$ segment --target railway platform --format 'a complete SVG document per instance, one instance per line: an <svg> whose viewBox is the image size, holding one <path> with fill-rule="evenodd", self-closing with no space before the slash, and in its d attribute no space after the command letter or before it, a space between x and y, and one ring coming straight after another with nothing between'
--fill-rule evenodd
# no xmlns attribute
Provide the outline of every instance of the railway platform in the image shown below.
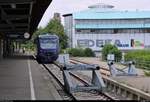
<svg viewBox="0 0 150 102"><path fill-rule="evenodd" d="M51 77L35 60L33 60L31 55L26 53L27 54L15 54L10 57L3 59L0 60L0 100L62 100L61 96L58 93L56 88L51 79Z"/></svg>

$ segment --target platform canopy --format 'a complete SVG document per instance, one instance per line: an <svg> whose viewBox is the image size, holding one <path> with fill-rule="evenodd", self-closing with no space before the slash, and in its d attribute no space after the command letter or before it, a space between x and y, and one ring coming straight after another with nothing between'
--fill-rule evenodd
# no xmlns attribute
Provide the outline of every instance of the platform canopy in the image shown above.
<svg viewBox="0 0 150 102"><path fill-rule="evenodd" d="M20 38L16 35L23 35L27 32L32 35L32 34L36 29L43 15L47 8L50 4L53 1L51 0L0 0L0 35L4 35L3 36L7 35L7 37L15 37ZM21 38L23 37L19 37Z"/></svg>

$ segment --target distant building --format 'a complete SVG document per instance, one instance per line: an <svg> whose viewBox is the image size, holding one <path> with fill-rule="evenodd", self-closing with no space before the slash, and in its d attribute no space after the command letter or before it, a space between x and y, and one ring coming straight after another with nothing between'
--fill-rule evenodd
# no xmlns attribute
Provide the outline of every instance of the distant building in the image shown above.
<svg viewBox="0 0 150 102"><path fill-rule="evenodd" d="M65 23L64 21L64 27L65 33L68 37L68 43L69 47L73 47L72 43L73 45L73 34L74 36L73 32L74 28L73 27L73 18L72 14L66 14L64 15L63 15Z"/></svg>
<svg viewBox="0 0 150 102"><path fill-rule="evenodd" d="M97 4L95 5L89 6L89 9L83 11L77 12L70 14L65 14L63 15L65 23L64 22L65 27L65 31L69 38L69 45L74 48L77 47L90 48L94 50L95 51L101 51L102 47L106 44L109 43L114 44L121 50L130 50L139 49L150 48L150 11L119 11L114 9L114 6L110 5L101 4Z"/></svg>
<svg viewBox="0 0 150 102"><path fill-rule="evenodd" d="M61 22L61 18L60 13L54 13L54 14L53 18L56 19Z"/></svg>

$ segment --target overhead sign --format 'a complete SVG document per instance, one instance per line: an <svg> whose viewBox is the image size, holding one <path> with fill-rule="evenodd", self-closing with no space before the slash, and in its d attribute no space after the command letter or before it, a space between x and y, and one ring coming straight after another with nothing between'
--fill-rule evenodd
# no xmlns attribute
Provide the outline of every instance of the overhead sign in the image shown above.
<svg viewBox="0 0 150 102"><path fill-rule="evenodd" d="M24 38L28 39L30 36L30 34L26 32L25 34L24 32Z"/></svg>
<svg viewBox="0 0 150 102"><path fill-rule="evenodd" d="M7 35L9 38L17 38L21 35L17 34L11 34Z"/></svg>
<svg viewBox="0 0 150 102"><path fill-rule="evenodd" d="M22 34L8 34L5 36L11 39L28 39L30 36L30 34L26 33Z"/></svg>

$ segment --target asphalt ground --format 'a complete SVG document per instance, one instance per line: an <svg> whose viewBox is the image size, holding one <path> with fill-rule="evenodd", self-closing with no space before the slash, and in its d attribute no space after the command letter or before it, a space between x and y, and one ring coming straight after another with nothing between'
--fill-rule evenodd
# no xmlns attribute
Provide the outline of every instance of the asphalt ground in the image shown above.
<svg viewBox="0 0 150 102"><path fill-rule="evenodd" d="M16 54L18 55L14 55L11 57L0 60L0 100L61 100L61 98L58 93L51 79L51 78L46 70L44 70L44 68L33 59L32 55L27 54L21 55L23 54Z"/></svg>

